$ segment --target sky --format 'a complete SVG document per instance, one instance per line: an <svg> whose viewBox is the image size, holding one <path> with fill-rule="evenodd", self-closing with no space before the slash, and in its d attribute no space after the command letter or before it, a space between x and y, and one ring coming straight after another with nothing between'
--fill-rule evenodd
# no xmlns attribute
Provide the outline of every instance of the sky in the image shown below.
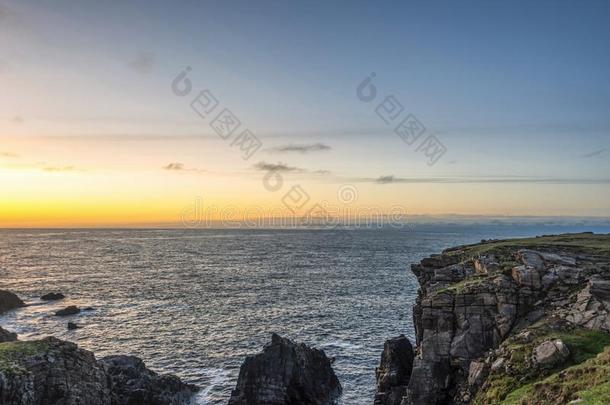
<svg viewBox="0 0 610 405"><path fill-rule="evenodd" d="M449 215L610 217L610 3L605 1L467 2L434 1L368 2L201 1L47 2L0 0L0 227L143 226L180 225L191 212L212 217L302 216L319 206L340 213L373 210L435 216ZM224 126L227 108L239 126ZM402 122L409 123L409 135L396 133Z"/></svg>

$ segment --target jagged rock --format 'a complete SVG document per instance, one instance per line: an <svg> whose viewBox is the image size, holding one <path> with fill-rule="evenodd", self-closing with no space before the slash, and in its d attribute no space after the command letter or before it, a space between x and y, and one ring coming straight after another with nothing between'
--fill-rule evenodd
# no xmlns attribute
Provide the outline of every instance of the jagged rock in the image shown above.
<svg viewBox="0 0 610 405"><path fill-rule="evenodd" d="M442 254L425 259L411 267L419 282L420 287L413 311L416 341L416 355L408 387L401 405L462 403L475 400L479 390L486 390L490 372L511 374L516 370L511 354L496 351L504 340L538 322L556 316L585 327L610 331L610 276L599 277L610 269L608 254L596 255L587 247L571 247L580 236L566 235L565 241L538 239L531 239L525 243L508 241L489 246L472 245L448 249ZM538 357L532 356L525 361L541 368L548 362L565 360L565 353L561 346L547 359L543 350ZM528 330L514 340L529 345L537 337ZM507 274L502 268L516 259L520 263ZM578 286L585 283L591 277L586 287L576 296ZM522 247L535 247L539 240L542 251ZM533 372L544 373L536 367L532 367ZM557 243L557 249L553 251L553 243Z"/></svg>
<svg viewBox="0 0 610 405"><path fill-rule="evenodd" d="M98 363L102 366L108 380L112 404L139 405L175 405L188 403L196 390L195 386L183 383L179 378L173 375L160 375L146 368L142 360L133 356L110 356L100 359Z"/></svg>
<svg viewBox="0 0 610 405"><path fill-rule="evenodd" d="M400 335L399 337L388 340L385 342L380 364L376 371L377 387L377 392L374 405L400 405L409 382L413 365L414 355L412 345L404 335Z"/></svg>
<svg viewBox="0 0 610 405"><path fill-rule="evenodd" d="M64 299L65 297L62 293L58 293L52 292L41 296L41 300L46 301L52 301Z"/></svg>
<svg viewBox="0 0 610 405"><path fill-rule="evenodd" d="M556 339L543 342L534 349L534 361L540 366L544 368L551 368L560 364L561 364L567 360L570 354L568 347L560 339Z"/></svg>
<svg viewBox="0 0 610 405"><path fill-rule="evenodd" d="M247 357L241 367L237 383L229 401L229 405L283 405L298 404L325 405L335 403L343 390L331 366L331 362L321 350L310 348L304 344L297 344L274 333L271 343L265 346L262 353Z"/></svg>
<svg viewBox="0 0 610 405"><path fill-rule="evenodd" d="M539 252L524 249L518 251L517 254L518 259L523 263L525 267L533 268L540 271L544 269L544 262Z"/></svg>
<svg viewBox="0 0 610 405"><path fill-rule="evenodd" d="M17 334L6 330L4 328L0 327L0 343L17 341Z"/></svg>
<svg viewBox="0 0 610 405"><path fill-rule="evenodd" d="M110 359L96 360L93 353L79 348L73 343L50 337L39 341L23 341L3 344L0 372L0 404L7 405L169 405L187 404L194 387L181 383L175 376L159 376L145 368L140 359L132 358L124 363Z"/></svg>
<svg viewBox="0 0 610 405"><path fill-rule="evenodd" d="M540 272L537 268L529 266L523 265L512 268L512 273L513 279L521 286L530 288L536 290L541 288L541 277Z"/></svg>
<svg viewBox="0 0 610 405"><path fill-rule="evenodd" d="M75 330L79 328L79 324L78 326L77 324L72 322L68 322L67 326L68 330Z"/></svg>
<svg viewBox="0 0 610 405"><path fill-rule="evenodd" d="M55 313L56 316L66 316L75 315L81 312L80 308L76 306L69 306L65 308L57 311Z"/></svg>
<svg viewBox="0 0 610 405"><path fill-rule="evenodd" d="M75 344L54 338L47 338L42 341L5 343L3 349L3 356L7 357L7 365L0 370L0 403L7 405L25 405L56 404L75 405L79 404L96 405L111 405L109 399L110 392L103 369L97 363L92 353L78 348Z"/></svg>
<svg viewBox="0 0 610 405"><path fill-rule="evenodd" d="M0 290L0 314L17 308L25 306L25 303L15 294L9 291L4 290Z"/></svg>
<svg viewBox="0 0 610 405"><path fill-rule="evenodd" d="M481 274L490 274L499 270L499 263L494 255L484 255L474 259L474 266L476 273Z"/></svg>
<svg viewBox="0 0 610 405"><path fill-rule="evenodd" d="M482 384L484 380L487 376L489 369L488 365L484 362L480 361L472 361L469 367L468 380L468 385L476 389L476 388Z"/></svg>

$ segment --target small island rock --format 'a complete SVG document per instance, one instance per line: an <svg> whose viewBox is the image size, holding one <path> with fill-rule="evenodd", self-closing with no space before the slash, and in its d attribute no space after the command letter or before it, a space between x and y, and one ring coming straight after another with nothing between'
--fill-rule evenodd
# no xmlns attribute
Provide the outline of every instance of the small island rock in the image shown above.
<svg viewBox="0 0 610 405"><path fill-rule="evenodd" d="M81 312L80 308L76 306L69 306L65 308L57 311L55 313L56 316L64 316L75 315Z"/></svg>
<svg viewBox="0 0 610 405"><path fill-rule="evenodd" d="M273 334L271 343L265 346L262 353L252 356L248 356L241 367L236 387L233 391L228 405L287 405L296 404L325 405L334 404L342 392L342 388L331 366L331 362L324 352Z"/></svg>

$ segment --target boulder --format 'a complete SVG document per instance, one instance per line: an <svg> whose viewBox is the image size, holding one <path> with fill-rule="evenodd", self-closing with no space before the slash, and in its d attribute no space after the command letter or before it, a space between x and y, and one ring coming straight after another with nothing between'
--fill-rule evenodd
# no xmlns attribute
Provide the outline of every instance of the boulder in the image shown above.
<svg viewBox="0 0 610 405"><path fill-rule="evenodd" d="M76 306L69 306L65 308L57 311L55 313L56 316L66 316L75 315L81 312L80 308Z"/></svg>
<svg viewBox="0 0 610 405"><path fill-rule="evenodd" d="M41 300L46 301L52 301L64 299L65 297L62 293L58 293L52 292L41 296Z"/></svg>
<svg viewBox="0 0 610 405"><path fill-rule="evenodd" d="M380 366L376 369L377 389L377 393L375 397L374 405L400 405L400 404L408 386L413 365L414 355L412 345L404 335L386 341L384 345L384 349L381 356Z"/></svg>
<svg viewBox="0 0 610 405"><path fill-rule="evenodd" d="M4 313L13 309L25 306L25 303L15 294L9 291L4 290L0 290L0 314Z"/></svg>
<svg viewBox="0 0 610 405"><path fill-rule="evenodd" d="M136 356L110 356L102 358L98 362L102 367L107 377L112 404L139 405L168 405L187 404L197 389L195 386L183 383L179 378L173 375L160 375L146 368L144 362Z"/></svg>
<svg viewBox="0 0 610 405"><path fill-rule="evenodd" d="M40 341L27 341L4 343L2 353L4 365L0 371L0 403L6 405L27 405L52 404L75 405L79 404L96 405L111 405L109 398L110 393L102 367L97 364L93 353L78 348L75 344L54 338L47 338Z"/></svg>
<svg viewBox="0 0 610 405"><path fill-rule="evenodd" d="M570 354L568 347L559 339L545 341L534 349L534 360L541 368L552 368L565 362L568 358Z"/></svg>
<svg viewBox="0 0 610 405"><path fill-rule="evenodd" d="M7 405L168 405L188 404L194 391L194 387L183 383L175 376L159 376L146 368L141 360L135 357L119 356L96 361L94 354L79 348L73 343L50 337L39 341L21 341L3 344L0 361L0 404Z"/></svg>
<svg viewBox="0 0 610 405"><path fill-rule="evenodd" d="M331 361L323 351L311 348L302 343L298 344L273 333L271 343L265 346L262 353L247 357L241 367L237 383L229 401L229 405L285 405L296 404L325 405L335 403L343 390L331 366Z"/></svg>
<svg viewBox="0 0 610 405"><path fill-rule="evenodd" d="M68 322L67 326L68 330L75 330L79 328L79 325L77 324L72 322Z"/></svg>
<svg viewBox="0 0 610 405"><path fill-rule="evenodd" d="M1 327L0 328L0 343L10 342L17 341L17 334L6 330Z"/></svg>
<svg viewBox="0 0 610 405"><path fill-rule="evenodd" d="M472 361L469 366L468 381L468 385L471 387L478 388L483 382L487 376L489 369L488 365L484 362L480 361Z"/></svg>

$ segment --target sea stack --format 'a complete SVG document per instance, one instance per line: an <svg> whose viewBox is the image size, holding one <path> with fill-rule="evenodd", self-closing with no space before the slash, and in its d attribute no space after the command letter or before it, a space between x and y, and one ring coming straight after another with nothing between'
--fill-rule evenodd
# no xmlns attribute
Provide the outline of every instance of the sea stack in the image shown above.
<svg viewBox="0 0 610 405"><path fill-rule="evenodd" d="M324 352L273 334L271 343L264 347L262 353L247 357L240 369L238 381L229 401L229 405L290 405L295 404L328 405L334 404L342 392L341 386L331 366L331 361Z"/></svg>

